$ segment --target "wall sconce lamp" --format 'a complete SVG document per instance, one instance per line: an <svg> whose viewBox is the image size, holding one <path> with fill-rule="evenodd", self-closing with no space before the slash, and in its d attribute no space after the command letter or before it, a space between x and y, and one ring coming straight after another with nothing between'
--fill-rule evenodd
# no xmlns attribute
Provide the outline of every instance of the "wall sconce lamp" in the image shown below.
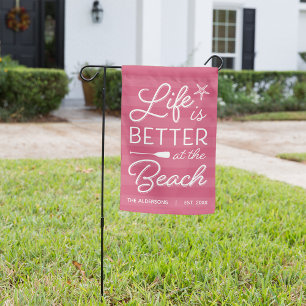
<svg viewBox="0 0 306 306"><path fill-rule="evenodd" d="M99 2L100 1L95 1L94 0L93 5L91 12L92 18L93 23L100 23L102 22L103 14L103 10Z"/></svg>

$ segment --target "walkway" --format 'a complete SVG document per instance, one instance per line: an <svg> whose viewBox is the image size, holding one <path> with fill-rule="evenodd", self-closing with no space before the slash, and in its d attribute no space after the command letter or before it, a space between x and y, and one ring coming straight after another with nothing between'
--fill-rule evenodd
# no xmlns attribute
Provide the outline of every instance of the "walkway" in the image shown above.
<svg viewBox="0 0 306 306"><path fill-rule="evenodd" d="M217 151L217 163L222 165L231 166L256 172L270 178L306 188L306 164L302 164L275 158L275 154L287 152L306 152L306 121L295 122L291 121L281 122L218 122ZM36 123L0 124L0 158L18 159L23 158L63 158L97 156L101 156L101 116L92 110L83 108L78 105L65 105L54 114L65 118L71 122L57 123ZM107 117L106 124L105 152L106 156L120 155L120 118Z"/></svg>

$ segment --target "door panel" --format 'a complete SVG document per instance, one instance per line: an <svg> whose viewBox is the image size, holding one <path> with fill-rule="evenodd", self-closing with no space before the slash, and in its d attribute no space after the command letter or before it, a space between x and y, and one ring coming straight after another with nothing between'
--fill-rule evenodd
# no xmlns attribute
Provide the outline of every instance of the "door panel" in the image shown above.
<svg viewBox="0 0 306 306"><path fill-rule="evenodd" d="M6 16L9 11L15 4L15 2L10 0L4 0L0 2L0 21L1 25L0 29L1 51L2 55L10 54L14 59L18 60L20 64L32 67L37 67L39 63L39 28L37 25L37 18L39 15L39 5L38 0L25 0L21 1L21 6L25 7L31 19L31 23L29 27L26 31L20 32L16 32L6 27Z"/></svg>
<svg viewBox="0 0 306 306"><path fill-rule="evenodd" d="M31 24L27 30L22 32L16 32L6 27L6 16L9 10L15 5L15 1L11 0L0 0L0 28L1 56L9 54L13 57L11 58L18 60L20 64L30 67L41 67L64 68L64 60L64 0L21 0L20 5L26 8L31 20ZM46 35L50 37L50 31L45 29L47 18L52 18L54 18L55 27L54 30L54 42L50 46L50 40L46 39ZM51 14L50 11L50 5L51 7Z"/></svg>

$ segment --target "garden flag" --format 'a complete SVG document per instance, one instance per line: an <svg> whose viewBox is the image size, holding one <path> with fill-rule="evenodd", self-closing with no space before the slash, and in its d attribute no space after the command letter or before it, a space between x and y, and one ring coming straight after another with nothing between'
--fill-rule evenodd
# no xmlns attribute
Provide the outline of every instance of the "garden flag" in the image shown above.
<svg viewBox="0 0 306 306"><path fill-rule="evenodd" d="M164 214L177 214L192 215L213 213L215 206L215 161L217 112L218 68L210 67L163 67L141 66L122 66L122 110L121 117L122 121L121 130L122 139L121 144L121 186L120 209L127 211Z"/></svg>

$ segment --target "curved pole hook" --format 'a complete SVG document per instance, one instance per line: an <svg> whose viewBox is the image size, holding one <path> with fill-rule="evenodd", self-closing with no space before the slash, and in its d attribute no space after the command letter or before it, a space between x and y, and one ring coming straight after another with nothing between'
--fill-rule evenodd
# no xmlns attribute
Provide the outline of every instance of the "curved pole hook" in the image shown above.
<svg viewBox="0 0 306 306"><path fill-rule="evenodd" d="M212 59L214 58L218 58L220 62L220 64L218 68L218 72L219 71L223 68L223 60L220 56L216 55L211 55L213 56L210 56L204 64L205 65Z"/></svg>
<svg viewBox="0 0 306 306"><path fill-rule="evenodd" d="M121 68L121 66L117 66L101 65L87 65L83 67L82 67L79 74L82 80L87 81L85 82L89 82L96 78L99 74L99 71L98 71L90 78L86 78L83 73L83 70L87 68L111 68L116 69Z"/></svg>
<svg viewBox="0 0 306 306"><path fill-rule="evenodd" d="M93 80L99 75L99 71L98 71L91 77L90 78L86 78L83 73L84 69L89 68L121 68L121 66L114 66L96 65L86 65L82 67L79 74L81 79L87 82L89 82ZM220 62L218 69L219 72L223 67L223 60L220 56L216 55L211 55L204 64L205 66L211 59L215 58L218 58Z"/></svg>
<svg viewBox="0 0 306 306"><path fill-rule="evenodd" d="M83 73L83 70L87 68L90 68L101 67L103 66L87 65L83 67L82 67L79 74L82 80L87 81L85 82L89 82L96 78L99 74L99 72L96 72L94 76L90 78L86 78Z"/></svg>

